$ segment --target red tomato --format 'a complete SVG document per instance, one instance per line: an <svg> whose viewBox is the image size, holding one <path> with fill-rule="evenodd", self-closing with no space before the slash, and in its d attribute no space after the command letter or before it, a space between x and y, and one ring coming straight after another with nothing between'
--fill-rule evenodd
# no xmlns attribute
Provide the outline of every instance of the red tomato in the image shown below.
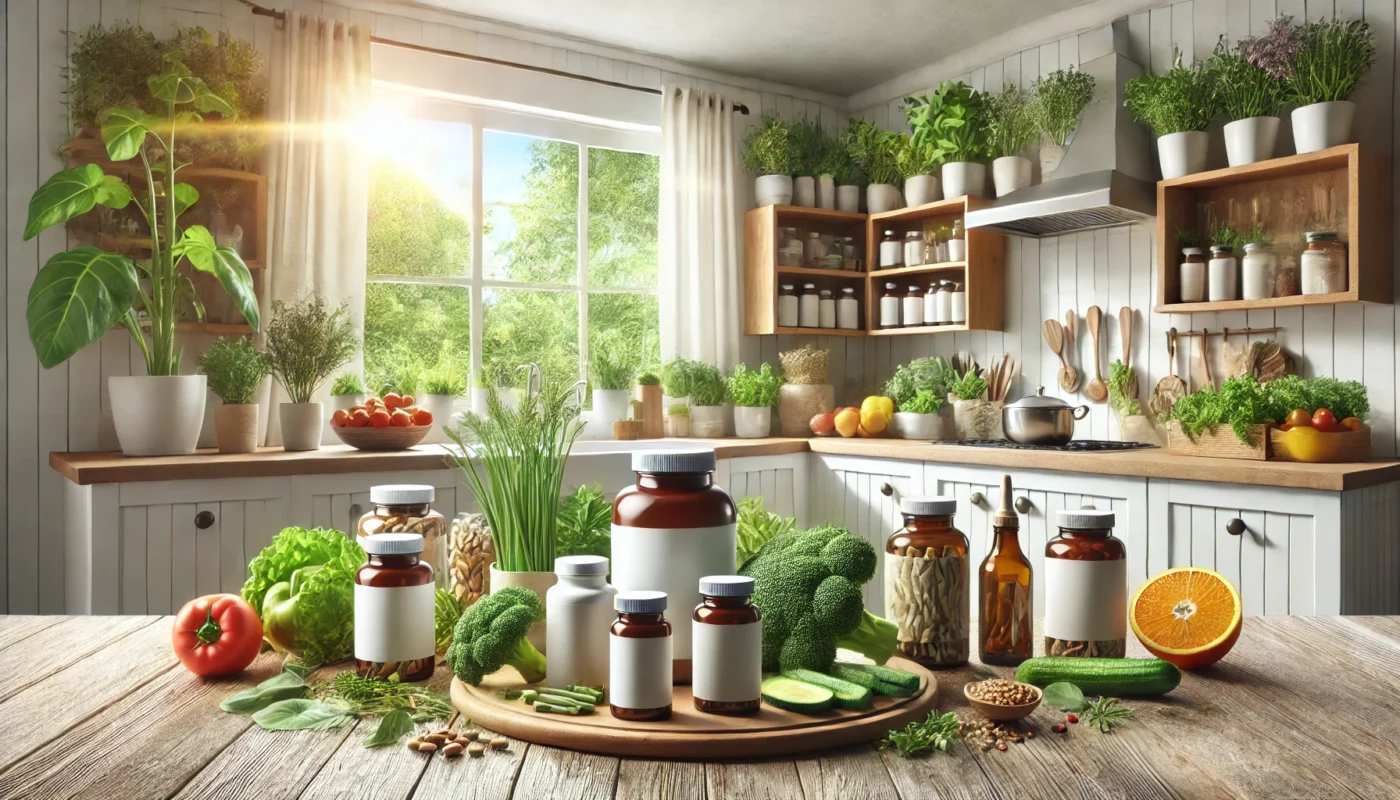
<svg viewBox="0 0 1400 800"><path fill-rule="evenodd" d="M1337 428L1337 420L1330 410L1323 408L1319 408L1314 413L1311 419L1312 427L1323 432L1334 432Z"/></svg>
<svg viewBox="0 0 1400 800"><path fill-rule="evenodd" d="M337 409L333 414L331 421L332 427L345 427L347 423L349 416L348 412L342 409Z"/></svg>
<svg viewBox="0 0 1400 800"><path fill-rule="evenodd" d="M403 399L399 394L391 392L384 395L383 400L384 405L390 412L404 405Z"/></svg>
<svg viewBox="0 0 1400 800"><path fill-rule="evenodd" d="M379 428L389 427L391 424L391 417L389 412L383 409L377 409L369 415L369 423L370 427Z"/></svg>
<svg viewBox="0 0 1400 800"><path fill-rule="evenodd" d="M201 677L231 675L246 669L260 652L263 635L262 625L254 608L239 596L231 594L217 594L197 598L186 604L176 616L172 634L172 644L175 655L188 670Z"/></svg>
<svg viewBox="0 0 1400 800"><path fill-rule="evenodd" d="M391 416L391 425L397 427L408 427L412 425L412 416L402 409L396 409Z"/></svg>
<svg viewBox="0 0 1400 800"><path fill-rule="evenodd" d="M1294 409L1286 417L1285 422L1293 427L1311 427L1312 423L1311 417L1305 409Z"/></svg>
<svg viewBox="0 0 1400 800"><path fill-rule="evenodd" d="M1355 417L1348 417L1338 422L1338 429L1348 431L1361 431L1364 427L1364 423L1359 419Z"/></svg>
<svg viewBox="0 0 1400 800"><path fill-rule="evenodd" d="M433 424L433 415L429 410L420 408L413 415L413 424L417 426L429 425Z"/></svg>

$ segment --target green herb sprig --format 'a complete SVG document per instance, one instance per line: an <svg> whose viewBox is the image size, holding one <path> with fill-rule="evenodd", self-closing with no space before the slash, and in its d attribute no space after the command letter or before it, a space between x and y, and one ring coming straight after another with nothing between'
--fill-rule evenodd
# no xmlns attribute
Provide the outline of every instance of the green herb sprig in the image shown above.
<svg viewBox="0 0 1400 800"><path fill-rule="evenodd" d="M908 413L925 414L936 414L941 406L944 399L926 389L918 391L913 398L898 406L899 411Z"/></svg>
<svg viewBox="0 0 1400 800"><path fill-rule="evenodd" d="M737 535L736 564L741 567L751 557L769 540L776 536L795 530L795 518L787 517L768 511L761 496L751 496L739 500L736 530Z"/></svg>
<svg viewBox="0 0 1400 800"><path fill-rule="evenodd" d="M1334 20L1309 23L1300 30L1301 47L1294 57L1287 84L1292 99L1299 105L1348 100L1360 80L1375 62L1377 55L1375 37L1368 23L1360 20Z"/></svg>
<svg viewBox="0 0 1400 800"><path fill-rule="evenodd" d="M876 748L880 750L895 748L901 757L910 757L935 751L946 752L956 740L962 726L955 713L949 712L939 715L934 710L925 720L911 722L902 729L892 730L882 739L876 743Z"/></svg>
<svg viewBox="0 0 1400 800"><path fill-rule="evenodd" d="M761 124L751 129L745 137L742 146L741 160L743 168L749 173L757 176L766 175L789 175L793 166L792 152L790 139L791 125L775 116L768 115L763 118Z"/></svg>
<svg viewBox="0 0 1400 800"><path fill-rule="evenodd" d="M1204 69L1210 74L1216 87L1221 111L1232 121L1261 117L1276 116L1288 97L1285 83L1252 63L1246 58L1244 47L1238 44L1233 48L1228 47L1222 34L1212 56L1206 61Z"/></svg>
<svg viewBox="0 0 1400 800"><path fill-rule="evenodd" d="M1094 77L1072 67L1055 71L1036 81L1033 87L1035 93L1033 113L1036 125L1052 144L1063 147L1077 126L1080 115L1092 99L1095 86Z"/></svg>
<svg viewBox="0 0 1400 800"><path fill-rule="evenodd" d="M279 301L273 302L273 318L266 330L266 346L273 374L285 389L292 403L308 403L317 389L338 369L353 357L358 348L347 303L331 309L322 297L308 297L290 304Z"/></svg>
<svg viewBox="0 0 1400 800"><path fill-rule="evenodd" d="M882 130L873 123L857 118L852 118L847 132L842 136L841 145L855 166L867 179L870 184L897 184L900 178L899 155L904 146L905 138L903 134Z"/></svg>
<svg viewBox="0 0 1400 800"><path fill-rule="evenodd" d="M1135 717L1135 713L1132 709L1122 706L1117 698L1100 697L1089 704L1084 716L1086 724L1097 728L1102 733L1111 733L1116 729L1123 726Z"/></svg>
<svg viewBox="0 0 1400 800"><path fill-rule="evenodd" d="M198 369L208 377L208 389L218 395L225 404L233 405L248 404L270 370L268 357L256 349L247 337L232 338L219 337L201 357L198 363Z"/></svg>
<svg viewBox="0 0 1400 800"><path fill-rule="evenodd" d="M465 610L465 606L451 591L444 589L436 589L435 594L434 624L435 638L435 652L440 654L445 652L451 645L456 624Z"/></svg>
<svg viewBox="0 0 1400 800"><path fill-rule="evenodd" d="M1179 51L1175 57L1173 68L1161 75L1149 74L1130 79L1124 87L1125 106L1131 110L1136 120L1147 124L1158 137L1172 133L1206 130L1218 112L1215 74L1204 70L1201 65L1184 67Z"/></svg>
<svg viewBox="0 0 1400 800"><path fill-rule="evenodd" d="M731 402L740 407L775 407L779 400L779 389L784 382L783 378L775 373L769 363L763 363L758 371L751 370L744 364L737 365L728 380L727 386L728 396Z"/></svg>
<svg viewBox="0 0 1400 800"><path fill-rule="evenodd" d="M989 97L986 104L989 140L993 157L1015 156L1035 140L1037 133L1036 109L1033 95L1027 90L1019 88L1014 84L1008 84L1002 91Z"/></svg>
<svg viewBox="0 0 1400 800"><path fill-rule="evenodd" d="M883 388L882 394L891 398L900 409L904 411L904 405L912 401L920 391L929 391L937 398L944 398L950 393L950 388L960 377L946 358L938 357L928 357L912 360L906 365L898 367L892 377L888 380Z"/></svg>
<svg viewBox="0 0 1400 800"><path fill-rule="evenodd" d="M962 400L973 400L981 398L987 390L988 382L973 369L969 369L967 373L952 384L950 391Z"/></svg>
<svg viewBox="0 0 1400 800"><path fill-rule="evenodd" d="M359 374L351 372L341 373L335 380L329 393L333 396L340 396L362 394L366 392L364 382Z"/></svg>
<svg viewBox="0 0 1400 800"><path fill-rule="evenodd" d="M1109 404L1121 417L1136 416L1142 413L1140 402L1129 397L1127 392L1128 388L1136 379L1135 371L1120 360L1115 360L1110 366L1110 377L1108 382Z"/></svg>
<svg viewBox="0 0 1400 800"><path fill-rule="evenodd" d="M571 494L561 499L559 508L556 551L558 556L585 555L595 555L611 558L611 543L610 536L612 513L612 505L607 500L600 486L581 485Z"/></svg>

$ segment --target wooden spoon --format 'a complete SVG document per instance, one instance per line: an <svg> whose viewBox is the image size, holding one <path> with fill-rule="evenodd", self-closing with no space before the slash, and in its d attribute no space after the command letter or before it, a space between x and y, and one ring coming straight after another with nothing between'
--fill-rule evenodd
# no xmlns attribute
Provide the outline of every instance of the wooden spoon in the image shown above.
<svg viewBox="0 0 1400 800"><path fill-rule="evenodd" d="M1092 355L1095 377L1087 384L1086 393L1092 402L1104 402L1108 396L1107 386L1102 377L1100 363L1098 358L1100 347L1100 336L1102 317L1101 309L1097 306L1091 306L1086 313L1086 319L1093 341L1093 351Z"/></svg>
<svg viewBox="0 0 1400 800"><path fill-rule="evenodd" d="M1120 309L1118 316L1122 351L1122 360L1125 366L1131 368L1133 313L1130 307L1125 306ZM1139 393L1137 376L1135 372L1124 388L1125 395L1129 398L1136 399Z"/></svg>
<svg viewBox="0 0 1400 800"><path fill-rule="evenodd" d="M1077 371L1067 363L1064 356L1065 332L1060 323L1055 318L1043 322L1043 334L1046 342L1052 351L1059 357L1062 366L1058 374L1060 385L1066 392L1072 392L1077 389L1079 379Z"/></svg>
<svg viewBox="0 0 1400 800"><path fill-rule="evenodd" d="M1065 333L1065 349L1067 354L1067 358L1072 364L1074 351L1074 343L1077 337L1076 315L1074 310L1071 309L1066 312L1064 325Z"/></svg>

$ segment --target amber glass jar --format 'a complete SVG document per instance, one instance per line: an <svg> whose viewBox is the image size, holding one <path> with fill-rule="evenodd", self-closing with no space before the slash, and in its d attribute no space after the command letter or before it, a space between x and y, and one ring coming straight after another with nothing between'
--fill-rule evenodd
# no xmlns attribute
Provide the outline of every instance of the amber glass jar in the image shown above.
<svg viewBox="0 0 1400 800"><path fill-rule="evenodd" d="M431 677L435 667L434 608L434 570L419 559L425 545L421 534L394 533L366 536L360 540L369 560L357 570L354 591L354 654L359 676L387 680L396 673L400 681L421 681Z"/></svg>
<svg viewBox="0 0 1400 800"><path fill-rule="evenodd" d="M1003 476L1001 505L993 518L993 544L979 571L979 657L983 663L1004 666L1016 666L1033 655L1033 618L1032 569L1019 544L1019 521L1012 505L1010 476Z"/></svg>
<svg viewBox="0 0 1400 800"><path fill-rule="evenodd" d="M672 713L672 649L674 640L672 625L664 618L668 600L664 592L650 591L619 592L614 599L614 607L620 613L610 629L608 698L613 716L628 721L651 721L669 719Z"/></svg>
<svg viewBox="0 0 1400 800"><path fill-rule="evenodd" d="M633 454L632 464L638 483L621 491L614 500L612 527L612 582L619 592L650 590L667 593L672 609L689 610L701 601L698 585L702 576L731 574L735 569L736 533L736 508L728 493L714 483L715 453L710 449L640 451ZM674 614L674 678L679 684L691 681L691 615L683 612Z"/></svg>
<svg viewBox="0 0 1400 800"><path fill-rule="evenodd" d="M361 517L358 524L358 538L362 545L365 537L382 533L416 533L422 536L424 544L421 560L430 565L435 573L438 588L450 589L448 521L431 508L436 493L434 487L426 485L382 485L370 487L370 498L373 508Z"/></svg>
<svg viewBox="0 0 1400 800"><path fill-rule="evenodd" d="M698 585L703 601L695 608L692 618L694 667L692 692L696 709L702 712L735 715L757 713L761 704L762 660L762 614L750 601L755 581L750 577L725 575L703 577Z"/></svg>
<svg viewBox="0 0 1400 800"><path fill-rule="evenodd" d="M1126 548L1122 541L1113 536L1114 512L1106 510L1082 509L1057 513L1059 535L1046 544L1044 573L1046 606L1044 619L1045 655L1073 657L1121 657L1125 656L1127 600Z"/></svg>
<svg viewBox="0 0 1400 800"><path fill-rule="evenodd" d="M888 537L885 557L884 616L898 626L899 653L928 667L958 666L967 663L969 647L969 596L968 539L953 523L957 501L949 497L902 498L900 506L905 526Z"/></svg>

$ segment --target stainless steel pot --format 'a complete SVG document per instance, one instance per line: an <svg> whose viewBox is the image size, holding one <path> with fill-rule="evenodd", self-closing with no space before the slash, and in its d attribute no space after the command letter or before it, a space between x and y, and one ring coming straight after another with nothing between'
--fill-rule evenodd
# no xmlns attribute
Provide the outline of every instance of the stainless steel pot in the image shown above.
<svg viewBox="0 0 1400 800"><path fill-rule="evenodd" d="M1089 407L1084 405L1073 407L1059 398L1045 397L1043 386L1038 388L1036 395L1024 397L1014 403L1006 405L1002 409L1004 433L1010 441L1022 444L1061 446L1073 440L1075 421L1084 418L1089 412Z"/></svg>

